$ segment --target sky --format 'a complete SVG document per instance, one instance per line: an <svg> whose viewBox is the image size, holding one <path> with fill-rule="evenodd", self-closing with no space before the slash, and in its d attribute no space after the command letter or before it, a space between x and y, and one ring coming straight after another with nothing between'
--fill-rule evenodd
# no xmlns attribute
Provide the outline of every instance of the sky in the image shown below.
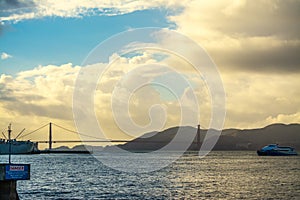
<svg viewBox="0 0 300 200"><path fill-rule="evenodd" d="M129 32L141 28L154 27L172 31L185 36L205 50L216 66L225 92L225 109L224 128L252 128L263 127L273 123L300 123L300 28L298 20L300 16L300 1L294 0L227 0L205 1L200 0L110 1L44 0L40 1L0 0L0 127L4 130L11 122L17 133L24 128L28 132L51 121L72 130L76 130L73 106L75 85L79 72L85 68L85 61L97 47L103 51L101 44L117 34ZM178 99L188 103L194 94L197 98L198 110L192 102L188 107L191 116L195 114L200 124L205 128L211 127L212 111L213 106L211 90L202 74L196 71L189 62L171 53L158 50L144 49L129 54L117 52L111 53L108 60L97 63L90 69L103 69L109 64L109 68L98 82L96 91L93 95L95 113L99 124L109 138L127 138L138 136L146 132L181 125L194 125L190 123L181 123L181 108ZM157 42L164 47L180 48L190 58L201 59L189 44L157 33ZM128 87L144 82L151 83L128 94ZM27 139L46 138L47 129L31 136ZM125 97L128 113L118 107ZM121 124L116 122L125 119L128 114L132 121ZM56 138L66 138L65 134L57 133ZM130 123L136 125L139 129L132 129ZM163 66L176 71L167 71ZM114 98L120 104L114 104Z"/></svg>

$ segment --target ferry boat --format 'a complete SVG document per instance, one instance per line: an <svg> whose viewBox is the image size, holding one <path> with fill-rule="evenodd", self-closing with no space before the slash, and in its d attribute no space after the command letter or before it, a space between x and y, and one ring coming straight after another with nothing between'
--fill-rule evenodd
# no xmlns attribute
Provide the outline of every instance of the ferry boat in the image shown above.
<svg viewBox="0 0 300 200"><path fill-rule="evenodd" d="M36 142L31 142L30 140L24 141L18 141L15 139L10 139L11 131L12 133L11 126L10 124L8 127L8 134L10 136L6 139L0 139L0 154L10 154L8 153L15 154L30 154L37 153L39 152L38 147L38 143ZM2 135L6 138L4 134Z"/></svg>
<svg viewBox="0 0 300 200"><path fill-rule="evenodd" d="M280 146L277 144L268 144L270 145L266 146L259 150L257 150L257 154L260 156L287 156L298 155L297 153L293 147L284 146Z"/></svg>

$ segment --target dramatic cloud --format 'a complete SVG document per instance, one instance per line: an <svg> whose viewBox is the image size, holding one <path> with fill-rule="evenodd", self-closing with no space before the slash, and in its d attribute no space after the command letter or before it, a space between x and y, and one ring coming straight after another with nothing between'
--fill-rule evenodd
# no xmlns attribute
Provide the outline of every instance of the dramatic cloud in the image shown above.
<svg viewBox="0 0 300 200"><path fill-rule="evenodd" d="M225 1L193 1L186 5L185 9L181 14L169 17L172 21L176 23L179 31L195 40L206 49L215 61L222 71L227 70L239 70L251 72L261 71L270 73L285 72L283 73L299 72L300 68L300 62L298 56L300 49L300 26L298 26L298 20L300 17L300 1L289 0L269 1L265 0L251 1L247 0L237 1L223 0Z"/></svg>
<svg viewBox="0 0 300 200"><path fill-rule="evenodd" d="M128 126L128 131L132 131L130 135L124 134L116 122L116 113L119 119L124 119L129 116L134 123L145 128L145 132L150 131L178 125L181 119L181 105L179 105L178 98L182 98L188 107L193 93L197 97L200 110L198 114L202 127L209 127L211 112L211 101L208 89L203 79L185 68L191 67L188 63L173 61L168 58L155 60L157 53L146 53L128 58L113 55L115 61L98 81L98 86L94 94L95 110L100 125L110 138L128 138L133 135L137 136L144 132L136 132ZM1 126L5 127L10 120L19 123L19 130L23 127L33 129L51 121L74 129L72 108L74 84L81 67L69 64L59 66L49 65L36 68L18 73L15 77L2 74L0 78L0 96ZM264 126L270 123L283 122L288 123L299 122L300 114L300 93L299 74L289 74L271 75L255 73L251 74L238 72L234 73L230 72L222 74L224 85L227 95L227 115L225 127L251 128ZM151 63L162 64L178 71L178 67L170 64L180 63L183 70L179 73L191 83L192 87L183 84L181 77L176 76L162 68L151 68ZM151 84L140 87L132 93L130 89L144 82ZM163 84L171 88L152 85L155 82ZM106 66L106 64L96 64L96 70ZM128 112L123 112L122 104L128 106ZM189 111L198 112L194 106L190 106ZM175 82L183 88L173 87ZM150 67L140 67L146 62ZM151 122L155 125L147 127ZM28 126L28 119L32 120ZM89 79L85 84L89 84ZM112 102L113 98L116 105Z"/></svg>
<svg viewBox="0 0 300 200"><path fill-rule="evenodd" d="M0 89L1 107L8 111L3 113L10 113L14 116L37 116L57 119L72 120L71 107L71 99L73 88L75 78L79 69L78 67L72 67L70 63L59 67L57 66L51 66L39 67L32 70L20 72L16 77L13 77L8 75L2 74L0 78Z"/></svg>
<svg viewBox="0 0 300 200"><path fill-rule="evenodd" d="M121 57L115 54L111 57L112 62L98 81L97 91L95 94L95 108L99 124L105 132L111 133L115 137L128 137L128 135L119 135L122 133L127 133L132 136L137 136L149 131L158 130L162 130L169 127L181 124L181 119L182 115L179 100L184 97L187 98L182 100L189 111L194 113L194 115L198 116L197 108L193 107L193 104L186 103L190 100L187 90L191 87L187 84L178 86L173 82L179 83L183 83L183 78L193 81L188 74L183 73L176 76L173 70L176 68L172 66L168 69L163 60L157 59L157 52L153 53L147 52L131 57ZM200 86L205 89L203 81Z"/></svg>
<svg viewBox="0 0 300 200"><path fill-rule="evenodd" d="M61 1L46 0L40 1L1 1L1 9L3 14L0 17L0 21L4 23L49 16L70 17L83 17L86 15L115 15L133 12L133 11L157 8L173 9L174 8L182 8L183 11L169 16L169 20L173 21L177 26L177 30L195 40L207 50L221 70L240 70L252 72L260 71L270 73L282 73L299 72L299 68L300 60L297 58L300 51L300 26L298 26L298 20L300 17L300 1L292 0L280 0L276 1L262 0L255 1L247 0L238 1L234 0L206 1L202 0L172 1L161 0L151 1L120 1L116 2L110 1L69 1L65 0Z"/></svg>
<svg viewBox="0 0 300 200"><path fill-rule="evenodd" d="M110 15L121 14L146 9L162 7L184 7L183 12L167 17L177 25L177 31L186 35L205 48L219 67L227 97L227 114L225 127L250 128L260 127L277 122L291 123L300 122L300 72L300 61L298 55L300 51L299 1L287 0L271 1L267 0L249 1L245 0L239 1L232 0L210 1L170 1L125 1L119 2L103 1L57 1L44 0L27 3L23 1L1 1L2 14L0 20L4 22L15 22L26 19L41 18L47 16L72 17L81 17L85 15ZM112 112L112 95L117 95L117 102L124 102L129 101L129 112L133 122L141 126L147 126L151 121L151 114L158 121L162 122L166 121L166 127L179 125L180 117L180 107L175 97L176 95L187 102L191 100L190 96L193 91L199 101L200 112L199 116L201 124L205 127L209 127L211 106L209 91L205 84L205 80L197 74L190 64L174 55L162 56L156 52L144 51L130 57L120 56L116 54L110 58L115 61L99 80L97 89L95 93L95 110L100 125L104 125L104 129L115 137L120 139L120 133ZM81 67L69 64L58 66L48 65L21 72L14 76L2 74L0 78L0 124L2 128L10 121L21 121L25 127L29 118L31 121L30 127L36 128L43 122L56 121L74 128L72 110L72 98L75 80ZM141 68L136 71L136 65L159 64L171 67L179 72L192 83L192 88L186 86L178 77L159 68ZM145 81L151 82L170 83L176 86L173 93L163 87L147 86L139 88L128 100L131 91L127 89ZM163 44L181 46L187 53L197 57L189 46L171 38L160 38ZM127 112L118 112L119 117L126 117ZM9 54L2 53L1 57L9 58ZM159 129L162 127L149 127L153 129ZM103 62L99 67L107 66ZM121 110L122 106L115 109ZM118 93L112 93L117 89Z"/></svg>
<svg viewBox="0 0 300 200"><path fill-rule="evenodd" d="M298 55L300 51L300 26L298 26L298 20L300 17L300 1L288 0L271 1L265 0L252 1L246 0L239 1L229 0L219 1L192 1L186 5L183 12L174 16L169 16L169 19L177 25L177 30L182 33L195 40L206 49L220 70L227 96L227 114L225 127L235 127L246 128L261 127L271 123L281 122L286 123L299 122L300 110L299 111L300 87L300 61ZM167 41L168 42L174 44L172 40Z"/></svg>
<svg viewBox="0 0 300 200"><path fill-rule="evenodd" d="M147 52L143 54L131 57L120 57L113 55L114 61L105 72L99 80L97 89L95 92L95 110L100 124L104 130L111 134L108 137L118 138L123 137L127 138L133 134L140 135L147 131L160 130L180 124L181 116L181 106L178 101L181 97L186 104L187 108L197 116L197 110L189 103L191 96L191 89L188 84L184 85L177 92L173 82L181 82L183 77L171 75L173 73L165 68L152 66L151 63L164 62L155 60L155 56ZM1 101L0 106L1 114L1 125L5 126L8 120L13 118L17 121L28 118L33 120L29 127L37 128L41 125L38 119L47 123L50 121L55 122L69 126L73 126L73 116L72 107L74 84L78 73L81 67L68 64L58 66L51 65L45 66L40 66L31 70L23 71L19 73L14 77L9 75L2 74L0 80L0 97ZM122 120L129 117L136 124L141 127L149 126L139 132L135 131L129 135L120 135L122 132L116 123L115 116ZM206 100L201 99L200 106L204 106L209 100L208 91L202 93L199 97L206 96ZM201 84L195 89L196 95L200 93L201 89L205 91L205 83L198 80ZM107 64L96 64L95 70L100 70ZM90 84L89 79L83 84ZM26 126L26 119L21 125ZM86 94L81 98L86 98L86 95L94 95L92 94ZM188 75L181 74L187 79ZM131 89L137 87L137 90L132 91ZM145 67L144 63L148 63L148 67ZM132 131L128 125L128 131ZM126 106L124 111L122 105Z"/></svg>

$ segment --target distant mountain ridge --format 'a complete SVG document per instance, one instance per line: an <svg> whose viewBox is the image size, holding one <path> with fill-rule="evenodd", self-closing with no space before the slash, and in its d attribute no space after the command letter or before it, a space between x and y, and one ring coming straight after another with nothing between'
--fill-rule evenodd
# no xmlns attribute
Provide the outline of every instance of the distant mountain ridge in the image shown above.
<svg viewBox="0 0 300 200"><path fill-rule="evenodd" d="M300 151L300 124L272 124L263 128L251 129L224 129L221 134L213 150L256 150L268 144L273 143L277 143L283 146L292 146ZM182 127L173 127L160 132L155 132L147 133L140 137L133 140L122 145L116 145L119 147L126 150L133 151L152 151L157 150L165 146L173 139L177 132L179 128L186 134L193 134L196 136L197 129L193 127L187 126ZM195 136L194 142L190 146L188 150L199 150ZM202 142L207 133L207 130L202 129L200 131L201 140ZM209 138L204 140L209 143L209 140L215 139L213 135ZM185 141L186 139L182 136L179 141ZM211 129L211 132L215 132L216 130ZM175 145L173 150L176 150L176 145ZM180 143L176 144L180 146ZM109 149L111 147L105 147Z"/></svg>

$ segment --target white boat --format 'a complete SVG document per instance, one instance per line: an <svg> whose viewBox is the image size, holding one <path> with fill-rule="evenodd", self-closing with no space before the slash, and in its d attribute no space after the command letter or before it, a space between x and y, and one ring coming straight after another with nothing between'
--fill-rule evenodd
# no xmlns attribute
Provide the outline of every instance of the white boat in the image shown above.
<svg viewBox="0 0 300 200"><path fill-rule="evenodd" d="M287 156L298 155L294 148L293 147L285 146L280 146L277 144L271 144L267 146L266 146L259 150L257 150L257 154L260 156Z"/></svg>
<svg viewBox="0 0 300 200"><path fill-rule="evenodd" d="M38 147L38 143L36 142L32 142L28 140L26 141L18 141L15 139L10 139L11 129L11 125L9 125L8 130L8 135L9 135L8 139L0 139L0 154L10 154L8 153L15 154L28 154L37 153L39 152ZM5 136L4 133L3 136Z"/></svg>

